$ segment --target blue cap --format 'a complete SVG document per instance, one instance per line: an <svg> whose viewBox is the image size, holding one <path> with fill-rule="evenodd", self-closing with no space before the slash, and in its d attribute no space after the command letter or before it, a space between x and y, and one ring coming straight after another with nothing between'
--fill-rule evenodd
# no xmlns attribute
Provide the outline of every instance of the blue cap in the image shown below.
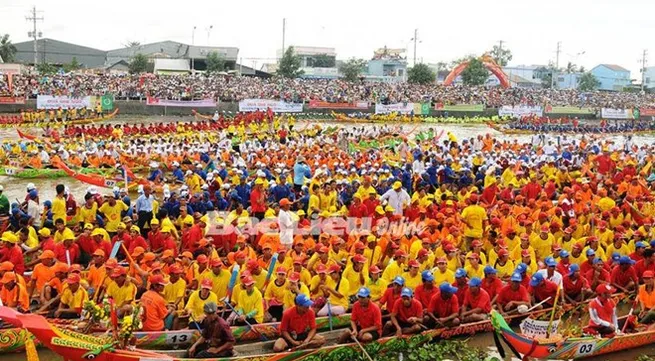
<svg viewBox="0 0 655 361"><path fill-rule="evenodd" d="M567 250L563 250L561 251L560 252L560 258L564 258L569 257L569 252Z"/></svg>
<svg viewBox="0 0 655 361"><path fill-rule="evenodd" d="M635 247L638 248L645 248L647 247L646 243L645 243L641 241L637 242L636 241ZM652 240L651 242L653 242Z"/></svg>
<svg viewBox="0 0 655 361"><path fill-rule="evenodd" d="M521 282L523 278L522 277L520 273L516 272L512 274L510 278L510 281Z"/></svg>
<svg viewBox="0 0 655 361"><path fill-rule="evenodd" d="M366 287L362 287L358 290L357 295L357 297L364 298L369 297L370 295L370 290Z"/></svg>
<svg viewBox="0 0 655 361"><path fill-rule="evenodd" d="M596 257L593 261L593 265L594 264L604 263L604 262L600 257Z"/></svg>
<svg viewBox="0 0 655 361"><path fill-rule="evenodd" d="M522 274L527 272L527 265L525 263L521 263L517 265L516 270L518 272Z"/></svg>
<svg viewBox="0 0 655 361"><path fill-rule="evenodd" d="M485 265L484 272L486 274L497 274L497 270L493 267L491 265L487 265L486 267Z"/></svg>
<svg viewBox="0 0 655 361"><path fill-rule="evenodd" d="M403 277L401 276L397 276L393 279L393 283L397 284L398 285L403 286L405 285L405 281Z"/></svg>
<svg viewBox="0 0 655 361"><path fill-rule="evenodd" d="M44 203L44 207L45 206L49 208L53 207L52 206L52 202L50 200L46 200Z"/></svg>
<svg viewBox="0 0 655 361"><path fill-rule="evenodd" d="M453 286L446 282L444 282L439 286L440 292L445 293L456 293L458 290L458 288Z"/></svg>
<svg viewBox="0 0 655 361"><path fill-rule="evenodd" d="M569 275L573 275L576 272L580 270L580 268L578 264L572 264L569 268Z"/></svg>
<svg viewBox="0 0 655 361"><path fill-rule="evenodd" d="M552 257L547 257L545 260L545 264L549 267L556 267L557 265L557 261Z"/></svg>
<svg viewBox="0 0 655 361"><path fill-rule="evenodd" d="M589 248L588 250L587 248L586 255L587 257L591 256L595 256L595 251L593 249Z"/></svg>
<svg viewBox="0 0 655 361"><path fill-rule="evenodd" d="M426 270L421 273L422 280L425 282L433 282L434 280L434 276L432 272L428 270Z"/></svg>
<svg viewBox="0 0 655 361"><path fill-rule="evenodd" d="M651 240L650 242L650 246L653 247L655 247L655 240Z"/></svg>
<svg viewBox="0 0 655 361"><path fill-rule="evenodd" d="M412 290L406 287L404 287L401 292L401 297L413 297L413 293Z"/></svg>
<svg viewBox="0 0 655 361"><path fill-rule="evenodd" d="M295 301L296 305L303 307L309 307L313 305L313 302L307 295L303 294L298 294L300 295L296 296Z"/></svg>
<svg viewBox="0 0 655 361"><path fill-rule="evenodd" d="M532 277L530 282L530 286L535 287L539 285L543 282L544 278L542 274L540 273L535 273Z"/></svg>
<svg viewBox="0 0 655 361"><path fill-rule="evenodd" d="M469 287L480 287L482 282L480 278L476 277L474 277L470 279L468 285L469 283Z"/></svg>
<svg viewBox="0 0 655 361"><path fill-rule="evenodd" d="M621 256L619 260L619 264L622 265L631 265L635 263L630 257L626 256Z"/></svg>
<svg viewBox="0 0 655 361"><path fill-rule="evenodd" d="M612 256L612 260L616 262L618 262L619 261L621 256L620 255L618 252L613 252Z"/></svg>
<svg viewBox="0 0 655 361"><path fill-rule="evenodd" d="M458 278L466 277L467 275L466 269L460 268L458 269L457 269L455 273L455 277Z"/></svg>

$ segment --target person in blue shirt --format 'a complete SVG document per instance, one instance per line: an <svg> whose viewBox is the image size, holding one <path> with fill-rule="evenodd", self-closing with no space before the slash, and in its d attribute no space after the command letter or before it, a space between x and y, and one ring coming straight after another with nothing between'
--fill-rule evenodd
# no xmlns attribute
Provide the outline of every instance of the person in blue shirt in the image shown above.
<svg viewBox="0 0 655 361"><path fill-rule="evenodd" d="M180 164L176 161L175 160L172 164L173 170L172 175L173 173L174 180L179 183L184 183L184 173L180 167Z"/></svg>
<svg viewBox="0 0 655 361"><path fill-rule="evenodd" d="M210 158L208 154L204 153L200 155L200 159L204 164L205 162L204 168L204 173L213 172L216 168L214 161Z"/></svg>
<svg viewBox="0 0 655 361"><path fill-rule="evenodd" d="M221 168L218 172L218 176L222 179L221 180L225 181L228 175L228 172L226 168L226 164L225 163L221 163Z"/></svg>
<svg viewBox="0 0 655 361"><path fill-rule="evenodd" d="M170 196L166 202L162 205L161 209L163 209L167 211L168 215L170 215L172 219L176 219L179 217L180 211L180 204L177 198L177 194L175 192L171 192Z"/></svg>
<svg viewBox="0 0 655 361"><path fill-rule="evenodd" d="M246 183L246 177L241 177L240 180L240 184L235 187L235 191L236 191L239 198L245 209L249 206L249 202L251 190L251 186L250 185Z"/></svg>
<svg viewBox="0 0 655 361"><path fill-rule="evenodd" d="M302 192L302 197L298 200L299 208L300 209L304 210L306 213L308 206L310 194L309 196L309 188L306 186L302 186L301 190Z"/></svg>
<svg viewBox="0 0 655 361"><path fill-rule="evenodd" d="M312 178L310 167L305 163L305 158L302 156L298 156L295 164L293 169L294 175L293 181L294 185L295 192L300 192L304 184L305 178Z"/></svg>
<svg viewBox="0 0 655 361"><path fill-rule="evenodd" d="M206 180L207 175L205 171L202 169L202 165L198 163L196 166L196 168L195 173L199 175L203 180Z"/></svg>
<svg viewBox="0 0 655 361"><path fill-rule="evenodd" d="M156 162L152 162L150 165L151 169L152 168L150 176L148 178L149 181L154 182L158 182L163 181L164 176L162 171L159 168L159 164Z"/></svg>
<svg viewBox="0 0 655 361"><path fill-rule="evenodd" d="M295 193L292 191L290 186L286 182L286 176L283 174L280 178L280 182L276 186L272 188L270 194L273 201L279 203L281 199L286 198L293 202L295 199Z"/></svg>
<svg viewBox="0 0 655 361"><path fill-rule="evenodd" d="M218 211L223 211L227 210L228 206L229 205L227 201L222 195L221 191L216 191L215 194L215 199L216 199L214 203L215 209Z"/></svg>

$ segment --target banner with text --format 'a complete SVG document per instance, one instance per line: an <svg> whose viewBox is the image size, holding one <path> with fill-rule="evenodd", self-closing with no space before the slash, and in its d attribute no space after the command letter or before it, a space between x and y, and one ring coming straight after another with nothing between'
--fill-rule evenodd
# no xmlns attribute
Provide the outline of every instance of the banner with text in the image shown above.
<svg viewBox="0 0 655 361"><path fill-rule="evenodd" d="M246 99L239 102L239 111L242 112L265 111L269 108L274 112L278 113L297 112L303 112L303 103L290 103L282 101L277 100L259 99Z"/></svg>
<svg viewBox="0 0 655 361"><path fill-rule="evenodd" d="M65 96L37 95L37 109L56 109L60 108L64 109L81 108L87 108L91 109L95 105L91 101L91 96L81 97L77 98Z"/></svg>
<svg viewBox="0 0 655 361"><path fill-rule="evenodd" d="M21 97L14 97L0 96L0 104L25 104L25 98Z"/></svg>
<svg viewBox="0 0 655 361"><path fill-rule="evenodd" d="M458 111L477 112L484 111L484 104L465 104L445 105L442 103L436 103L435 106L435 110L444 111Z"/></svg>
<svg viewBox="0 0 655 361"><path fill-rule="evenodd" d="M548 331L549 321L544 321L527 318L521 322L520 327L521 332L524 336L538 338L546 338ZM555 319L551 325L550 334L556 334L560 321Z"/></svg>
<svg viewBox="0 0 655 361"><path fill-rule="evenodd" d="M633 114L632 109L618 109L606 108L602 108L601 111L601 116L602 118L613 119L633 119Z"/></svg>
<svg viewBox="0 0 655 361"><path fill-rule="evenodd" d="M409 114L415 111L414 103L402 103L388 104L376 103L375 108L375 114L386 114L394 112L404 114Z"/></svg>
<svg viewBox="0 0 655 361"><path fill-rule="evenodd" d="M501 106L498 110L498 116L510 116L518 118L528 116L543 116L543 107L539 106L519 105L513 106Z"/></svg>
<svg viewBox="0 0 655 361"><path fill-rule="evenodd" d="M160 99L156 98L148 97L145 103L150 106L160 106L183 107L217 107L217 102L212 99L188 100L178 100Z"/></svg>
<svg viewBox="0 0 655 361"><path fill-rule="evenodd" d="M596 112L591 108L583 108L571 106L547 106L545 110L546 114L593 114Z"/></svg>
<svg viewBox="0 0 655 361"><path fill-rule="evenodd" d="M643 116L655 116L655 108L640 108L640 115Z"/></svg>
<svg viewBox="0 0 655 361"><path fill-rule="evenodd" d="M308 107L315 109L367 109L369 105L368 102L362 101L347 103L336 103L326 102L315 100L310 100Z"/></svg>

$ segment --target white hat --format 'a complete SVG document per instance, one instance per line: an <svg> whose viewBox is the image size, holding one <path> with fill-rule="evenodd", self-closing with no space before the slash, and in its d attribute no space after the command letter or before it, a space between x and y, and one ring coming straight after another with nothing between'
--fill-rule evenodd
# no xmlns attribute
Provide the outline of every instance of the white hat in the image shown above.
<svg viewBox="0 0 655 361"><path fill-rule="evenodd" d="M154 161L149 164L151 168L157 168L159 167L159 163Z"/></svg>
<svg viewBox="0 0 655 361"><path fill-rule="evenodd" d="M4 188L1 184L0 186L0 191L3 191L4 189Z"/></svg>
<svg viewBox="0 0 655 361"><path fill-rule="evenodd" d="M185 174L185 176L190 176L194 173L190 170L187 170Z"/></svg>
<svg viewBox="0 0 655 361"><path fill-rule="evenodd" d="M28 192L37 188L35 186L34 183L28 183L26 189L27 187L27 190Z"/></svg>
<svg viewBox="0 0 655 361"><path fill-rule="evenodd" d="M197 170L198 169L202 169L204 167L199 163L197 164L196 165Z"/></svg>
<svg viewBox="0 0 655 361"><path fill-rule="evenodd" d="M172 166L177 167L181 166L180 165L179 162L175 161L173 163L172 161Z"/></svg>

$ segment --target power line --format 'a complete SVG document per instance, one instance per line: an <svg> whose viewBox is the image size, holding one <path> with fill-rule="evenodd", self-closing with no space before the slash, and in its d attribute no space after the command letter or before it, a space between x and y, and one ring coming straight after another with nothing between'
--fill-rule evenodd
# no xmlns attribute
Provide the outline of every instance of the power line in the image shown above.
<svg viewBox="0 0 655 361"><path fill-rule="evenodd" d="M42 21L45 19L42 17L37 17L37 11L35 6L34 5L32 9L31 15L30 17L26 17L26 20L31 21L33 24L33 29L31 33L28 32L28 36L29 36L33 37L34 57L34 66L36 67L38 59L37 54L37 37L42 35L41 31L37 33L37 21ZM45 64L45 60L44 58L44 62Z"/></svg>

